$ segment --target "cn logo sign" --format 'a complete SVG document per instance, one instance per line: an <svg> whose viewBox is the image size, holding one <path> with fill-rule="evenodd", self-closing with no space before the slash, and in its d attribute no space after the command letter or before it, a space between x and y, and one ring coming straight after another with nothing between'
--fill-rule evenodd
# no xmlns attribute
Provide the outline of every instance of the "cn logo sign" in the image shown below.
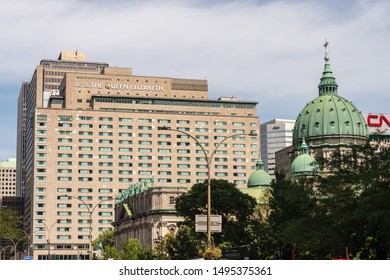
<svg viewBox="0 0 390 280"><path fill-rule="evenodd" d="M371 114L367 116L367 120L368 126L375 127L381 127L383 124L384 121L390 128L390 120L385 116L383 115Z"/></svg>

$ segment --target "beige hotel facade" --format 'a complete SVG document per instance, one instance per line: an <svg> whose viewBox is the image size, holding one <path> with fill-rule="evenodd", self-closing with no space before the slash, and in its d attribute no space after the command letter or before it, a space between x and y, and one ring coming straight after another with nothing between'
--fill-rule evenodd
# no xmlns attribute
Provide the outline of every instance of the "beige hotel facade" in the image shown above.
<svg viewBox="0 0 390 280"><path fill-rule="evenodd" d="M62 52L57 60L42 60L35 70L30 81L22 84L18 101L17 194L25 197L25 218L28 223L28 231L31 235L31 253L34 259L68 259L87 258L91 233L92 241L104 230L112 227L114 220L114 197L131 184L152 179L158 187L189 187L206 179L208 170L203 151L194 140L184 133L192 135L210 156L218 144L223 141L216 151L210 168L212 178L229 180L236 183L238 188L244 188L259 155L260 136L239 135L223 140L234 134L259 133L259 119L256 112L257 101L240 101L235 98L208 99L208 80L141 76L133 75L131 68L110 67L107 63L87 62L85 53L75 52ZM163 125L179 131L160 130Z"/></svg>

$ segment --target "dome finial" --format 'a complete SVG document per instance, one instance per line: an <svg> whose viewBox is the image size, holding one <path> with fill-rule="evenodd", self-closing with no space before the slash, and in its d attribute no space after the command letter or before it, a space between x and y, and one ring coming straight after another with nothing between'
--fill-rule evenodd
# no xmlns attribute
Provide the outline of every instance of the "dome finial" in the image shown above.
<svg viewBox="0 0 390 280"><path fill-rule="evenodd" d="M325 38L325 42L323 46L324 46L325 50L325 58L324 58L326 62L329 61L329 49L328 47L329 43L327 39L328 38Z"/></svg>

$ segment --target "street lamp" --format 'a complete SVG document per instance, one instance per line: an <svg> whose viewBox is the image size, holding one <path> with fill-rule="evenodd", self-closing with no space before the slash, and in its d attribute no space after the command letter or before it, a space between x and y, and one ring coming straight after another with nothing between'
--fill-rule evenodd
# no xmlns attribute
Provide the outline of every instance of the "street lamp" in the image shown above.
<svg viewBox="0 0 390 280"><path fill-rule="evenodd" d="M75 196L73 196L65 194L64 196L66 197L70 197L78 200L83 203L86 208L87 208L89 215L89 260L92 260L92 235L91 237L92 231L92 215L97 206L98 206L104 202L114 200L112 199L105 199L100 201L91 209L85 201Z"/></svg>
<svg viewBox="0 0 390 280"><path fill-rule="evenodd" d="M51 260L51 253L50 248L51 250L50 245L51 247L50 237L51 229L52 229L54 225L58 223L58 221L54 222L50 227L46 226L48 225L40 219L37 219L38 223L40 223L44 225L48 233L48 237L47 241L48 247L48 260Z"/></svg>
<svg viewBox="0 0 390 280"><path fill-rule="evenodd" d="M6 251L8 248L12 248L12 245L7 245L9 246L5 246L0 249L0 261L1 259L1 255L3 254L3 258L5 261L5 255ZM4 254L2 253L4 252Z"/></svg>
<svg viewBox="0 0 390 280"><path fill-rule="evenodd" d="M239 133L230 135L225 137L219 142L217 144L212 152L209 157L203 146L194 136L184 131L170 128L172 127L163 126L158 128L158 130L164 130L175 131L184 134L188 136L196 142L201 149L203 153L205 158L208 171L207 186L207 243L210 248L211 244L211 217L210 219L211 213L211 166L213 158L217 150L222 143L231 138L237 136L257 136L257 133L252 132L248 134L244 133Z"/></svg>
<svg viewBox="0 0 390 280"><path fill-rule="evenodd" d="M15 229L25 234L27 238L27 255L30 256L30 240L31 236L25 231L21 229Z"/></svg>

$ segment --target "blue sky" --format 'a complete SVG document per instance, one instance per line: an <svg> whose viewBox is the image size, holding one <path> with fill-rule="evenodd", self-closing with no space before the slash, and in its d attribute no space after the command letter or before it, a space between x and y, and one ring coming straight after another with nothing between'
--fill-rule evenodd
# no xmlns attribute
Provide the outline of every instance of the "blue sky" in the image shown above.
<svg viewBox="0 0 390 280"><path fill-rule="evenodd" d="M318 95L317 87L323 70L324 44L325 37L330 43L330 62L339 87L339 94L351 101L364 113L390 113L388 106L390 99L390 69L390 1L370 1L366 0L332 1L210 1L196 0L192 1L58 0L17 0L0 2L0 35L2 33L0 59L0 111L1 117L0 160L16 156L16 132L17 100L21 83L30 80L34 69L41 59L56 59L62 50L77 50L86 52L88 61L106 62L113 66L133 68L134 75L142 75L207 79L209 83L209 96L212 100L222 96L237 96L240 100L259 101L258 112L262 122L275 118L295 119L304 105Z"/></svg>

